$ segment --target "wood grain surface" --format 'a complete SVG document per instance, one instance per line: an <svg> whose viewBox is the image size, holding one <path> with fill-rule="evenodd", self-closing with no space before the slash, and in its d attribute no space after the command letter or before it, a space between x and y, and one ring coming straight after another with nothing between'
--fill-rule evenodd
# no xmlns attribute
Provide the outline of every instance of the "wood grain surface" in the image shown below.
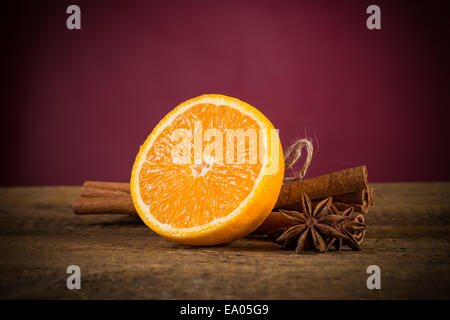
<svg viewBox="0 0 450 320"><path fill-rule="evenodd" d="M102 299L369 299L450 299L450 183L397 183L392 184L371 184L375 189L375 205L366 216L368 225L367 235L361 252L348 251L340 252L298 254L280 247L263 238L248 237L225 245L210 247L190 247L176 244L158 236L136 219L114 215L98 216L77 216L72 213L71 203L80 193L80 187L30 187L0 188L0 299L27 298ZM68 290L66 286L66 267L72 264L80 266L82 290ZM368 290L366 284L368 266L374 264L381 267L381 290Z"/></svg>

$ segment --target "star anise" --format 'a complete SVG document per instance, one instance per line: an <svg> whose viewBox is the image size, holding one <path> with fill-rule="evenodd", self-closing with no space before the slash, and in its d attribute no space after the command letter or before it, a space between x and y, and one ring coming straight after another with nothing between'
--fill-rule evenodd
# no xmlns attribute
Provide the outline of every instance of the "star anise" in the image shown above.
<svg viewBox="0 0 450 320"><path fill-rule="evenodd" d="M309 197L304 193L302 193L302 203L304 212L302 213L296 211L284 210L278 210L289 219L291 220L294 225L286 230L274 241L289 248L295 247L297 254L305 250L314 247L321 252L327 251L327 239L340 238L344 238L347 236L340 231L340 224L350 218L341 215L329 214L330 207L333 199L329 197L318 203L313 210Z"/></svg>
<svg viewBox="0 0 450 320"><path fill-rule="evenodd" d="M361 244L364 238L366 226L364 216L360 214L355 217L353 215L353 206L340 213L337 208L332 204L330 208L333 215L340 215L344 217L348 217L348 219L341 222L338 226L338 230L345 235L345 237L328 239L327 242L327 249L329 249L333 244L336 248L341 251L344 244L350 247L355 250L361 250Z"/></svg>

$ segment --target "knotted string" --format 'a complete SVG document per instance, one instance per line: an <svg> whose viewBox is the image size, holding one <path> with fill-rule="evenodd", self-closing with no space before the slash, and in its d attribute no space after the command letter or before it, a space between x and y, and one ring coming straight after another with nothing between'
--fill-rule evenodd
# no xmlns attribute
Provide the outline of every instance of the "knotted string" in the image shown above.
<svg viewBox="0 0 450 320"><path fill-rule="evenodd" d="M286 151L284 155L285 161L285 168L291 169L301 156L303 147L306 147L307 156L302 168L297 174L292 177L285 177L283 181L291 181L302 180L306 173L309 166L311 162L313 151L313 146L311 141L307 138L302 138L304 139L299 139L292 144Z"/></svg>

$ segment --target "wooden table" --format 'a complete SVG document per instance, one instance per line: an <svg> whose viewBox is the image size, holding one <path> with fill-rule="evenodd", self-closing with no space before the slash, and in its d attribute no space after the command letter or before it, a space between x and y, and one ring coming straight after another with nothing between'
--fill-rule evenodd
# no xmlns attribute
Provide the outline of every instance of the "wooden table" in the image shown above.
<svg viewBox="0 0 450 320"><path fill-rule="evenodd" d="M362 252L345 251L322 254L311 253L298 255L261 238L246 238L221 246L196 248L176 244L158 236L136 219L125 216L77 216L72 213L71 203L79 194L79 186L0 188L0 298L58 298L81 299L139 298L156 299L355 299L407 299L450 298L450 234L450 183L393 183L389 184L373 184L376 194L376 204L367 216L368 229ZM66 286L66 267L73 264L81 268L81 290L68 290ZM366 284L368 265L378 265L381 269L381 290L368 290Z"/></svg>

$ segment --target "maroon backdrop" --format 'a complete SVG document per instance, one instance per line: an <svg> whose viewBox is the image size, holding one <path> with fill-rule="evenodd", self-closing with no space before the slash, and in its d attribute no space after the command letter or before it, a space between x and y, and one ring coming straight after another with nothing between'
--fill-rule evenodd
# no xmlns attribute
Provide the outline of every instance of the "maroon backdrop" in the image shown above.
<svg viewBox="0 0 450 320"><path fill-rule="evenodd" d="M418 181L450 179L447 124L449 117L449 40L448 14L438 2L384 1L195 1L15 1L1 8L1 97L2 185L80 184L87 179L127 181L138 147L162 117L180 102L203 93L219 93L239 98L260 109L279 129L285 147L297 137L307 135L315 139L315 154L307 176L313 176L362 164L368 165L370 181ZM66 28L66 7L74 3L81 7L82 30L72 32ZM366 28L366 9L371 3L381 6L382 30L371 31Z"/></svg>

